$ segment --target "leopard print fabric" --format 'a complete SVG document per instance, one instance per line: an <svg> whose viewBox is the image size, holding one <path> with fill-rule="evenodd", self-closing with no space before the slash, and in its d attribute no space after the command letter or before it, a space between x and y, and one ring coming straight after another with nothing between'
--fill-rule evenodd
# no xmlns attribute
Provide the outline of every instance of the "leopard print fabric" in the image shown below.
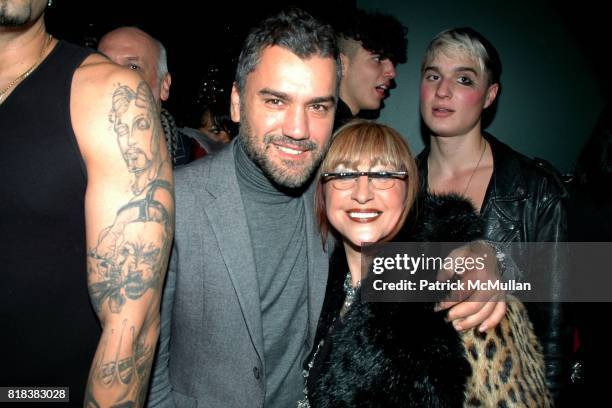
<svg viewBox="0 0 612 408"><path fill-rule="evenodd" d="M545 382L544 362L540 345L535 335L524 305L513 297L507 301L507 314L498 326L483 333L474 329L461 334L467 358L472 368L472 373L467 383L464 407L496 407L500 408L523 407L552 407L553 403Z"/></svg>

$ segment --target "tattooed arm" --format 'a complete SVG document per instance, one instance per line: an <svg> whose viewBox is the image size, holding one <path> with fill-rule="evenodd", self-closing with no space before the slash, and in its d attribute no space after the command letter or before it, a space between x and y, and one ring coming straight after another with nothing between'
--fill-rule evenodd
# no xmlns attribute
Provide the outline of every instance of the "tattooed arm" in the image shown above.
<svg viewBox="0 0 612 408"><path fill-rule="evenodd" d="M139 407L143 405L146 395L153 356L159 332L159 315L161 291L173 234L174 203L172 173L156 104L148 87L136 74L100 60L94 55L78 70L73 83L71 106L73 126L87 168L88 182L85 200L88 254L87 274L90 298L104 329L90 370L85 401L85 407Z"/></svg>

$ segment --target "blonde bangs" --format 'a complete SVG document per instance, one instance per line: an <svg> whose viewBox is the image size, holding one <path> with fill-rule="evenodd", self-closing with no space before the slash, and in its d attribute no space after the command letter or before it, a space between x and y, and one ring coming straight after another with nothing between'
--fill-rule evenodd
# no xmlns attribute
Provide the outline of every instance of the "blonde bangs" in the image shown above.
<svg viewBox="0 0 612 408"><path fill-rule="evenodd" d="M362 120L353 120L342 127L335 133L329 149L317 175L315 195L315 214L321 235L323 247L327 241L328 232L333 231L326 214L326 202L324 184L321 178L321 173L328 172L335 172L340 165L353 170L360 170L364 165L366 171L377 165L388 166L393 171L408 171L408 177L405 181L406 187L406 196L404 208L399 221L387 238L389 240L393 238L402 227L411 209L418 190L418 177L416 164L408 146L399 133L395 130L379 123Z"/></svg>
<svg viewBox="0 0 612 408"><path fill-rule="evenodd" d="M385 240L391 240L403 226L417 194L419 181L416 164L408 146L402 137L396 130L382 124L361 119L357 119L350 122L340 128L335 134L317 175L315 195L315 215L321 236L321 240L324 249L327 241L327 236L330 231L335 233L327 218L326 210L324 184L320 173L332 173L341 165L352 170L360 170L360 166L364 166L366 171L375 165L389 166L391 171L408 171L408 178L404 181L406 185L406 201L398 223Z"/></svg>
<svg viewBox="0 0 612 408"><path fill-rule="evenodd" d="M358 120L351 122L339 129L335 135L331 146L321 167L321 172L332 172L340 166L356 170L361 166L372 167L378 165L391 167L395 171L409 171L405 162L406 158L411 158L411 154L401 136L394 130L386 126L365 121Z"/></svg>

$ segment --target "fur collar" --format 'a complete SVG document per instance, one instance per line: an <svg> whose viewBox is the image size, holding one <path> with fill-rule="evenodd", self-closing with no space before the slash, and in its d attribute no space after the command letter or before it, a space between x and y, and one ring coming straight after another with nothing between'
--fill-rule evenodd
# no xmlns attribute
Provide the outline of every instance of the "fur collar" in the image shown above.
<svg viewBox="0 0 612 408"><path fill-rule="evenodd" d="M466 381L471 373L459 335L445 320L445 312L433 312L433 303L364 303L356 300L342 321L325 341L330 342L327 354L322 357L320 374L309 394L312 407L459 407L463 405ZM423 195L417 202L412 215L395 241L467 242L481 238L483 229L478 216L469 202L457 196L445 196ZM337 247L330 264L330 277L318 334L319 339L328 333L334 317L338 314L344 298L342 284L348 269L343 250Z"/></svg>

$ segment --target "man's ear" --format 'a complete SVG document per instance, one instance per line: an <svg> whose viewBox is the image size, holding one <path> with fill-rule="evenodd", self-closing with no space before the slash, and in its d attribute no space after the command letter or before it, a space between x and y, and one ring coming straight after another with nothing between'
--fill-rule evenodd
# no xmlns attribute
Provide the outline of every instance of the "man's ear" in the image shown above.
<svg viewBox="0 0 612 408"><path fill-rule="evenodd" d="M344 78L346 75L348 64L350 59L346 54L342 53L339 54L340 59L341 67L342 78Z"/></svg>
<svg viewBox="0 0 612 408"><path fill-rule="evenodd" d="M160 100L162 101L166 101L169 97L169 92L171 84L171 75L168 73L166 73L163 78L161 83L160 92Z"/></svg>
<svg viewBox="0 0 612 408"><path fill-rule="evenodd" d="M232 86L231 97L231 103L230 108L231 118L233 122L238 123L240 122L240 94L238 90L236 82L234 82Z"/></svg>
<svg viewBox="0 0 612 408"><path fill-rule="evenodd" d="M499 89L499 84L495 83L491 85L490 85L487 91L487 93L485 103L483 108L485 109L489 107L495 100L497 96Z"/></svg>

